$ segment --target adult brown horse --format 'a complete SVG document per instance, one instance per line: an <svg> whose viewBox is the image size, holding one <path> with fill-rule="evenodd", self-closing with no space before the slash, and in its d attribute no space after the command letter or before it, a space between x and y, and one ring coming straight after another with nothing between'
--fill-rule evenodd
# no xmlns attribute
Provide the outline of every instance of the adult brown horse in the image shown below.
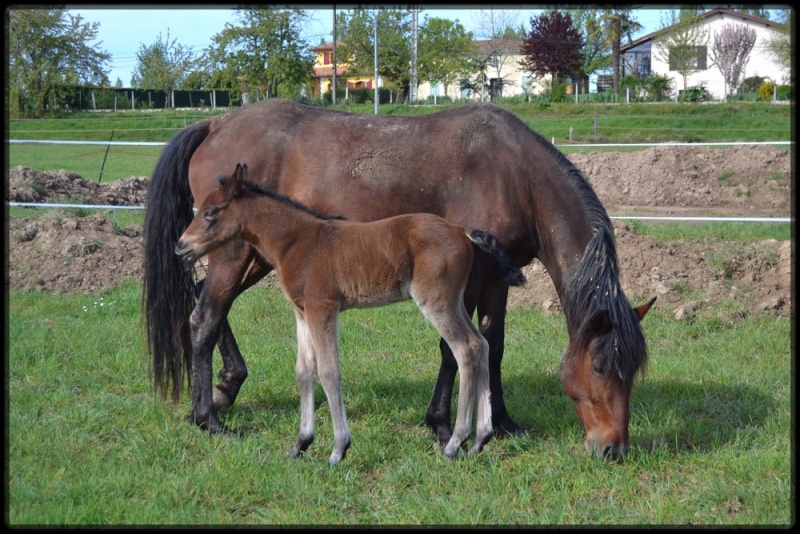
<svg viewBox="0 0 800 534"><path fill-rule="evenodd" d="M348 309L382 306L411 298L448 344L457 360L460 380L456 425L443 454L452 460L470 434L473 408L476 404L476 429L470 454L479 453L492 434L488 362L488 344L473 323L466 310L463 296L477 250L494 256L508 284L520 286L526 280L493 236L476 229L466 228L429 213L405 214L369 222L354 222L321 215L307 207L247 180L247 164L238 164L232 175L220 178L220 183L205 199L196 216L176 245L175 253L191 264L231 239L245 239L276 271L280 287L295 312L297 331L297 356L296 371L301 400L301 421L297 441L288 456L300 456L314 440L314 385L318 376L328 399L334 430L334 447L329 460L332 465L343 459L352 441L342 397L338 333L338 314Z"/></svg>
<svg viewBox="0 0 800 534"><path fill-rule="evenodd" d="M240 161L248 161L251 180L323 213L340 214L354 221L370 221L410 212L429 212L471 228L479 228L497 237L519 267L537 258L545 265L562 303L570 341L561 365L561 380L585 428L587 451L614 460L628 448L629 406L634 377L647 360L646 344L639 323L653 301L633 309L621 289L612 225L606 211L586 178L552 145L508 111L494 105L470 104L422 116L401 116L353 114L271 98L189 126L176 135L162 153L150 181L145 225L144 306L148 344L153 358L155 386L166 395L171 383L173 399L180 398L185 366L192 392L191 421L214 434L224 428L217 415L234 402L248 372L226 317L236 296L263 278L272 268L246 242L235 240L209 254L206 277L199 284L173 252L176 242L193 218L192 204L201 205L218 180ZM510 418L504 403L501 376L508 286L490 262L475 261L465 294L465 305L471 316L477 308L479 329L488 342L493 427L495 432L521 434L520 427ZM442 445L451 439L450 404L457 365L450 348L441 340L442 362L426 418ZM217 343L222 357L221 383L212 387L212 354Z"/></svg>

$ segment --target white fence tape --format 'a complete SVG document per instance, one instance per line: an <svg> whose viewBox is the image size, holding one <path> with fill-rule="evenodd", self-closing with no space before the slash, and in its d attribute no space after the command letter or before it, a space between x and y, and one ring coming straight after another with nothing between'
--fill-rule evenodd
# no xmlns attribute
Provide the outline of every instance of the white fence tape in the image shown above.
<svg viewBox="0 0 800 534"><path fill-rule="evenodd" d="M793 221L793 217L715 217L689 216L685 217L651 216L610 216L611 219L653 220L676 221L706 221L729 222L779 222L784 223ZM679 142L667 143L637 143L615 144L574 144L556 145L564 147L637 147L664 146L734 146L757 145L794 145L794 141L777 141L773 142L720 142L698 143ZM9 143L61 144L70 145L105 145L128 146L162 146L168 144L164 142L88 141L46 140L32 140L10 139ZM42 208L68 208L103 209L144 210L145 206L123 206L101 205L29 203L23 202L7 202L7 206L16 206Z"/></svg>

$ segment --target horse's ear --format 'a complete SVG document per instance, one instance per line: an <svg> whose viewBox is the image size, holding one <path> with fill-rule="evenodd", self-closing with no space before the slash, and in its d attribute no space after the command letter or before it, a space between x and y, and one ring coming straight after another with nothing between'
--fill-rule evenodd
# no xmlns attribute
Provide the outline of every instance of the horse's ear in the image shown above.
<svg viewBox="0 0 800 534"><path fill-rule="evenodd" d="M658 297L656 296L646 303L634 308L634 312L635 312L640 322L644 317Z"/></svg>
<svg viewBox="0 0 800 534"><path fill-rule="evenodd" d="M611 318L608 310L600 310L593 315L589 320L589 324L588 324L590 332L595 336L599 336L605 334L611 330L612 324Z"/></svg>

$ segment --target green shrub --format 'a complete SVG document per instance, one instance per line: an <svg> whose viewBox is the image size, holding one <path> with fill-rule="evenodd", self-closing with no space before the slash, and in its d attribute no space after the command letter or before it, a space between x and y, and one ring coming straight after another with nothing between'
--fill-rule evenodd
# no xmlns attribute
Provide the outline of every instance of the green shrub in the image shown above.
<svg viewBox="0 0 800 534"><path fill-rule="evenodd" d="M704 102L713 101L713 97L703 85L690 87L681 93L678 99L681 102Z"/></svg>

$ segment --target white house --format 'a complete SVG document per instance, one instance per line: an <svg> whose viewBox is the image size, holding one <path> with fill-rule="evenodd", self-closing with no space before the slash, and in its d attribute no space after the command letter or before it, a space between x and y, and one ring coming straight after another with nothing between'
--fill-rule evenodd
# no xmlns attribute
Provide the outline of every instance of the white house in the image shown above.
<svg viewBox="0 0 800 534"><path fill-rule="evenodd" d="M767 48L767 42L777 34L776 23L767 19L718 7L699 15L694 20L701 26L707 38L705 46L698 46L698 66L702 69L686 77L686 88L703 85L713 97L721 100L725 98L725 81L720 70L713 62L711 51L716 35L720 34L725 26L741 24L756 31L756 41L744 70L743 79L755 76L766 78L777 84L787 84L789 75L775 61ZM664 28L620 47L624 58L622 62L622 76L630 74L641 76L652 74L670 76L674 82L674 90L679 94L684 88L684 77L677 71L672 69L667 59L658 50L664 47L665 38L671 28Z"/></svg>
<svg viewBox="0 0 800 534"><path fill-rule="evenodd" d="M548 75L541 79L535 79L518 64L523 57L520 51L522 40L518 39L474 40L477 55L486 59L486 67L483 72L482 83L470 90L462 90L456 85L447 87L447 96L442 84L421 83L418 87L417 95L419 100L424 100L431 96L437 97L448 96L452 98L464 98L487 101L495 97L509 97L525 94L537 95L544 91L549 83L552 76ZM480 73L475 71L469 78L474 81L481 78Z"/></svg>

